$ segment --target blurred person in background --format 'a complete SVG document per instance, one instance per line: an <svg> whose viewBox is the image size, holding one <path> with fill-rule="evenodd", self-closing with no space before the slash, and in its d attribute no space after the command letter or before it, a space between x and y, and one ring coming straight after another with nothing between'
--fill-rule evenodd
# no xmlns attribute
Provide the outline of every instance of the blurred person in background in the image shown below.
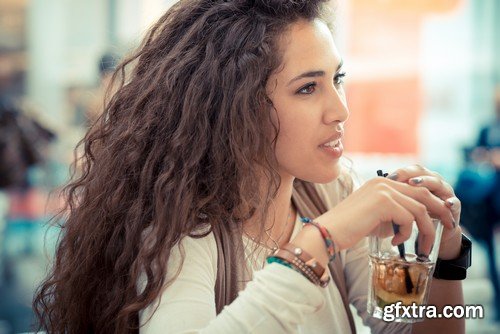
<svg viewBox="0 0 500 334"><path fill-rule="evenodd" d="M12 189L25 190L30 187L28 175L29 168L44 161L48 144L55 139L55 133L50 130L44 125L33 115L25 110L23 102L23 96L19 95L15 88L18 84L15 79L15 71L13 56L8 52L4 53L0 52L0 189Z"/></svg>
<svg viewBox="0 0 500 334"><path fill-rule="evenodd" d="M473 158L477 161L484 161L489 164L495 169L497 177L495 186L493 188L491 199L491 203L496 215L496 221L500 220L500 140L500 85L497 85L494 96L495 100L495 118L487 125L481 128L477 143L477 148L472 152Z"/></svg>
<svg viewBox="0 0 500 334"><path fill-rule="evenodd" d="M10 52L0 53L0 192L6 193L7 205L7 213L0 212L0 233L7 233L16 220L16 228L22 228L24 231L27 253L30 249L31 235L35 223L30 208L32 199L31 192L33 185L30 180L29 173L31 168L45 161L47 146L55 138L55 134L23 109L20 96L16 92L15 68L13 58L15 54ZM7 257L5 248L6 242L0 242L0 297L0 320L6 321L13 332L27 331L32 321L32 312L30 307L25 303L21 301L20 295L13 271L16 259ZM0 241L4 241L5 236L0 236ZM8 225L3 227L2 223Z"/></svg>
<svg viewBox="0 0 500 334"><path fill-rule="evenodd" d="M119 87L83 140L84 154L75 162L83 167L66 189L68 205L53 268L38 290L34 303L41 327L51 333L159 333L167 332L260 333L346 333L355 331L349 303L353 304L372 332L429 333L445 327L452 333L464 332L464 319L429 319L417 324L389 323L369 316L367 309L368 279L368 251L365 237L379 224L393 221L402 227L393 242L403 241L415 219L425 237L421 251L429 250L432 237L430 216L439 217L445 226L438 256L444 261L452 261L464 252L459 222L460 204L451 186L437 174L417 165L399 169L387 178L377 178L359 186L342 160L344 125L349 115L343 85L344 70L329 27L327 0L244 0L224 1L194 0L177 2L155 24L136 53L118 67L116 79ZM429 304L464 304L461 280L433 279ZM297 247L314 259L315 272L271 256L277 250L288 255L286 248ZM299 215L316 217L316 224L303 225ZM127 69L127 78L119 77Z"/></svg>
<svg viewBox="0 0 500 334"><path fill-rule="evenodd" d="M498 85L494 94L495 117L491 122L480 129L475 147L464 149L464 155L466 162L466 168L460 173L456 187L456 191L463 204L462 218L463 224L475 239L483 243L487 251L488 269L494 292L495 319L500 322L500 284L496 253L495 240L496 227L500 224L500 85Z"/></svg>

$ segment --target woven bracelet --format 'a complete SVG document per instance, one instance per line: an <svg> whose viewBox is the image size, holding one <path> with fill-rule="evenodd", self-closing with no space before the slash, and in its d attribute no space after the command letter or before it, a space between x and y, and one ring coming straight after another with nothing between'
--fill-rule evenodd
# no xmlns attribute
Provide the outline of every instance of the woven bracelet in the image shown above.
<svg viewBox="0 0 500 334"><path fill-rule="evenodd" d="M323 239L325 243L325 245L329 254L329 262L331 262L335 260L337 251L336 251L335 247L335 243L334 243L328 230L323 226L307 217L302 217L301 220L304 224L304 225L308 225L316 227L320 232Z"/></svg>
<svg viewBox="0 0 500 334"><path fill-rule="evenodd" d="M294 269L292 265L286 261L283 260L274 256L270 256L266 258L266 262L269 264L274 263L278 263L287 267Z"/></svg>

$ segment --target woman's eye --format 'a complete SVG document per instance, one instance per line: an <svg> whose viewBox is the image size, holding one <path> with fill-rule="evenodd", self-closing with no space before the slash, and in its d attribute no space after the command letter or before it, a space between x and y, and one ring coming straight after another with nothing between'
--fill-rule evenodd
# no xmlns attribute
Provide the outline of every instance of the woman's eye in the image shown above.
<svg viewBox="0 0 500 334"><path fill-rule="evenodd" d="M311 94L315 91L316 83L310 83L308 84L297 91L297 94Z"/></svg>
<svg viewBox="0 0 500 334"><path fill-rule="evenodd" d="M344 77L346 76L346 72L342 72L338 73L334 78L334 81L335 85L342 85L344 82Z"/></svg>

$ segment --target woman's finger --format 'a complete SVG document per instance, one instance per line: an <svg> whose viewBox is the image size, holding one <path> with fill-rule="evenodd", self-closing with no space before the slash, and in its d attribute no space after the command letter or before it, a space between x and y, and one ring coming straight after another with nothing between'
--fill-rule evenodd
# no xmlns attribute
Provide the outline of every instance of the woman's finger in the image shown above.
<svg viewBox="0 0 500 334"><path fill-rule="evenodd" d="M455 221L455 227L459 224L461 208L461 203L459 199L455 196L448 198L445 200L445 204L451 211Z"/></svg>
<svg viewBox="0 0 500 334"><path fill-rule="evenodd" d="M411 178L423 175L435 176L437 174L420 165L416 164L410 166L398 169L389 175L388 178L392 180L402 182L406 182Z"/></svg>
<svg viewBox="0 0 500 334"><path fill-rule="evenodd" d="M435 195L443 200L446 207L448 207L451 211L456 226L460 217L461 204L458 198L456 197L452 187L447 183L440 178L433 176L417 176L419 177L410 178L408 181L409 184L418 187L424 187L428 189Z"/></svg>
<svg viewBox="0 0 500 334"><path fill-rule="evenodd" d="M431 191L435 195L444 200L454 196L455 195L452 187L447 183L440 178L435 176L421 175L423 176L413 177L408 180L408 184L420 187L425 187Z"/></svg>
<svg viewBox="0 0 500 334"><path fill-rule="evenodd" d="M409 197L424 205L431 217L440 219L443 224L449 228L453 228L454 225L456 225L454 216L449 208L445 203L445 201L431 193L431 191L425 187L417 187L404 183L398 181L386 180L388 186Z"/></svg>
<svg viewBox="0 0 500 334"><path fill-rule="evenodd" d="M413 216L419 230L419 234L421 238L419 246L419 252L428 255L430 252L435 239L435 228L425 206L412 198L397 192L393 196L394 200L400 205L410 212L412 216ZM413 225L412 223L405 227L399 238L395 238L394 242L399 241L402 239L407 240L411 234Z"/></svg>
<svg viewBox="0 0 500 334"><path fill-rule="evenodd" d="M408 239L411 234L412 223L415 219L412 213L408 210L391 196L389 201L390 201L385 213L382 217L383 222L379 225L375 232L375 235L384 236L388 236L393 234L393 230L391 224L393 223L399 225L398 232L394 236L391 242L393 245L397 245L403 242Z"/></svg>

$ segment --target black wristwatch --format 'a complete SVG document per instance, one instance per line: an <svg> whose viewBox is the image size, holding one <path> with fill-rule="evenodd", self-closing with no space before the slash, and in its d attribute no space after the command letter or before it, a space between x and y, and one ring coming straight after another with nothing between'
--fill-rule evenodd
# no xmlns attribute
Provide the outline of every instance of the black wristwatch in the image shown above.
<svg viewBox="0 0 500 334"><path fill-rule="evenodd" d="M462 241L460 254L457 259L449 260L442 260L438 258L436 262L435 268L433 276L434 278L446 280L462 280L466 278L467 270L471 265L471 252L472 244L471 240L462 233Z"/></svg>

